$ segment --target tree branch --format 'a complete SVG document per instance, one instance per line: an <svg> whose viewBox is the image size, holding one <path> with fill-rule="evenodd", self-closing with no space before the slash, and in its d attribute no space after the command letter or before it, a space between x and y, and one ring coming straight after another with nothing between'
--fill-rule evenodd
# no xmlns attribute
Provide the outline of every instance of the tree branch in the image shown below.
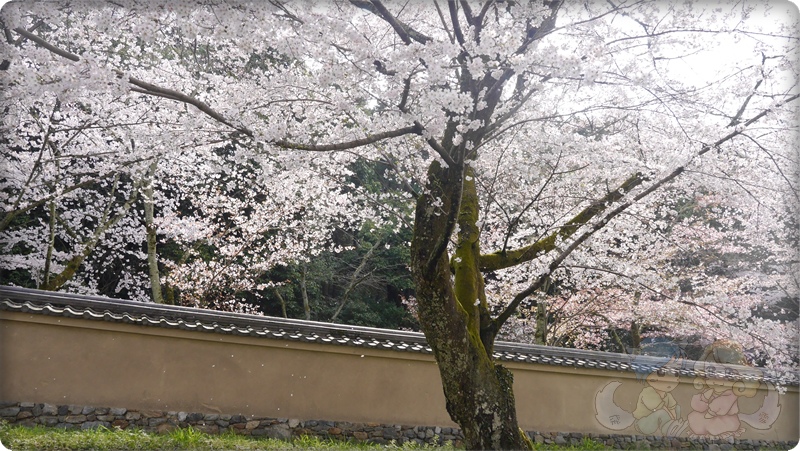
<svg viewBox="0 0 800 451"><path fill-rule="evenodd" d="M452 24L455 37L459 44L463 46L465 44L465 40L462 32L458 18L457 6L455 0L448 0L448 3L450 18Z"/></svg>
<svg viewBox="0 0 800 451"><path fill-rule="evenodd" d="M345 150L372 144L385 139L398 137L409 134L413 134L418 135L422 133L422 129L418 124L399 129L378 133L350 141L330 144L314 144L294 143L284 140L279 140L272 143L276 146L288 149L323 152L336 151Z"/></svg>
<svg viewBox="0 0 800 451"><path fill-rule="evenodd" d="M378 0L350 0L351 4L359 8L364 9L372 13L381 18L389 24L406 45L410 45L412 40L424 44L433 39L415 30L408 25L400 21L389 12L387 8Z"/></svg>
<svg viewBox="0 0 800 451"><path fill-rule="evenodd" d="M495 320L495 330L499 330L523 300L542 287L548 278L572 252L596 232L602 229L609 221L623 212L632 205L649 195L674 179L685 171L685 166L680 166L629 200L620 204L606 215L601 221L597 221L593 226L578 237L551 262L546 271L542 274L527 288L518 294ZM546 248L555 249L554 234L544 239L538 241L532 245L522 249L530 253L535 250L530 247L535 247L536 256L546 252ZM706 145L698 152L698 156L703 155L713 148L717 148L725 142L742 133L744 129L739 129L721 138L711 145ZM751 125L774 109L800 98L800 93L790 97L773 108L767 109L745 122L745 126ZM590 206L573 219L570 223L580 216L586 214L591 214L587 220L581 223L582 225L607 207L601 206L600 211L592 214L588 210L593 206ZM554 243L548 243L552 236ZM636 179L637 175L628 180ZM525 254L526 257L531 254Z"/></svg>
<svg viewBox="0 0 800 451"><path fill-rule="evenodd" d="M645 181L643 174L637 173L626 180L615 190L608 193L601 198L593 202L565 224L548 236L529 245L515 250L498 252L481 256L480 261L481 270L492 271L511 267L532 260L545 253L555 249L557 240L563 240L569 238L583 225L608 208L610 204L620 199L627 193Z"/></svg>
<svg viewBox="0 0 800 451"><path fill-rule="evenodd" d="M20 27L16 27L13 31L26 38L34 42L40 46L60 56L76 62L80 60L79 56L54 46L38 36Z"/></svg>
<svg viewBox="0 0 800 451"><path fill-rule="evenodd" d="M181 102L192 105L213 119L249 137L254 137L253 132L246 127L242 126L237 126L233 124L205 103L195 98L174 90L163 88L153 84L145 82L133 77L129 77L129 83L141 89L132 88L133 91L151 95L164 97Z"/></svg>

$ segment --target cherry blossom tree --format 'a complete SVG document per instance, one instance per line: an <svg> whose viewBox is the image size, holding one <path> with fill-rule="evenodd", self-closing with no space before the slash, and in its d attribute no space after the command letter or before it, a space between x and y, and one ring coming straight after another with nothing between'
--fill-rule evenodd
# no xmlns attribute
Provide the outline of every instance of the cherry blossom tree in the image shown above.
<svg viewBox="0 0 800 451"><path fill-rule="evenodd" d="M768 275L795 300L798 287L788 277L797 260L788 250L796 247L797 156L795 152L797 14L773 6L740 2L666 4L646 1L452 1L417 5L385 4L379 1L282 2L221 2L72 2L68 4L13 2L3 8L4 157L23 169L5 180L6 219L26 209L65 202L88 177L77 173L93 166L111 187L91 211L91 224L104 224L139 192L162 211L151 223L174 240L211 242L223 259L197 259L171 271L171 282L189 287L249 283L247 272L291 256L313 255L332 224L401 219L406 206L414 205L410 262L420 323L437 360L448 410L472 449L524 448L528 443L517 425L511 372L493 360L493 342L522 305L534 302L556 282L572 293L565 303L579 307L592 295L634 311L668 309L677 318L684 306L740 327L759 298L751 282L702 275L703 289L689 298L676 297L676 285L685 275L668 264L697 243L711 241L765 252L776 262ZM373 195L346 184L351 165L363 159L391 167L402 192ZM721 226L711 231L702 222L681 222L671 201L673 197L717 196ZM75 121L55 141L29 116L51 114L55 103ZM86 138L69 150L71 167L32 187L43 168L38 153L56 161L77 138ZM27 235L8 233L4 241L48 243L52 226L43 222ZM174 201L191 197L196 215L178 217ZM134 242L145 243L149 213L137 229ZM233 154L223 159L214 151L229 144ZM113 237L124 237L122 218ZM86 238L75 249L86 250Z"/></svg>

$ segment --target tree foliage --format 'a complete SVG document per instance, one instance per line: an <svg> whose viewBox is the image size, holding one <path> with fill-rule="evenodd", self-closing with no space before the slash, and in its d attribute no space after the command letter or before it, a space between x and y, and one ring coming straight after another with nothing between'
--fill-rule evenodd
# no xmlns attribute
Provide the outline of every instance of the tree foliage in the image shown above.
<svg viewBox="0 0 800 451"><path fill-rule="evenodd" d="M798 183L797 139L797 11L786 4L631 1L454 1L409 5L357 0L321 2L131 2L11 2L2 9L3 168L2 266L6 273L50 289L109 291L140 299L156 296L154 278L195 304L237 309L236 293L262 297L288 289L274 278L282 270L295 271L306 318L311 316L308 269L335 252L355 252L345 272L323 262L330 275L345 273L331 317L338 318L381 244L403 248L414 284L417 316L439 364L448 410L473 448L517 448L527 445L516 425L511 373L493 361L492 346L497 336L520 336L526 316L538 316L538 341L560 345L635 348L649 333L704 340L738 339L761 363L775 367L797 366L796 332L786 320L797 316Z"/></svg>

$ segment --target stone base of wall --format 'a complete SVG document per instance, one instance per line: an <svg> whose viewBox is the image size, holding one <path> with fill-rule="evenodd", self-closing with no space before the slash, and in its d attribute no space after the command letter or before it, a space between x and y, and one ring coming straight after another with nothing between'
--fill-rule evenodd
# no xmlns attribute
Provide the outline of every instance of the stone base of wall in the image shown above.
<svg viewBox="0 0 800 451"><path fill-rule="evenodd" d="M247 417L240 415L183 412L69 405L57 405L42 403L0 401L0 420L13 425L32 427L40 425L70 430L91 429L100 427L125 429L134 428L157 433L167 433L175 429L191 427L206 433L213 434L229 431L244 435L289 440L293 437L308 435L328 439L384 444L394 441L399 444L414 442L418 444L442 444L449 441L457 447L463 446L463 436L459 429L429 426L388 425L376 423L358 423L280 418ZM686 438L608 434L527 431L529 436L534 443L565 445L579 445L587 438L615 449L678 449L719 451L740 450L793 449L798 442L790 442L743 439L739 440L690 440Z"/></svg>
<svg viewBox="0 0 800 451"><path fill-rule="evenodd" d="M459 447L463 442L463 436L459 429L427 426L391 425L375 423L356 423L333 421L257 417L211 413L184 412L84 406L0 401L0 420L10 424L31 427L39 425L70 430L99 428L99 427L124 429L133 428L156 433L167 433L175 429L190 427L209 434L216 434L228 431L243 435L288 440L294 437L307 435L340 440L381 444L414 442L418 444L442 444L449 441Z"/></svg>

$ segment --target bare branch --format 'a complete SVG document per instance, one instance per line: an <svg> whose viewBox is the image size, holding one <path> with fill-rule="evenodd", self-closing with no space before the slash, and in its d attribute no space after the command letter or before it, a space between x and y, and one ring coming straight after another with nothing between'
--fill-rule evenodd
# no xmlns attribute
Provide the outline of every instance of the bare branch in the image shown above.
<svg viewBox="0 0 800 451"><path fill-rule="evenodd" d="M13 29L13 31L30 40L34 42L40 46L56 54L63 57L76 62L80 60L79 56L57 47L49 43L43 39L36 35L20 27Z"/></svg>
<svg viewBox="0 0 800 451"><path fill-rule="evenodd" d="M205 103L195 98L174 90L163 88L153 84L142 81L133 77L129 77L129 83L141 89L132 88L133 91L151 95L159 96L192 105L213 119L249 137L254 137L253 132L246 127L242 126L237 126L233 124Z"/></svg>
<svg viewBox="0 0 800 451"><path fill-rule="evenodd" d="M405 135L411 134L420 135L423 129L416 124L415 125L394 130L378 133L350 141L331 144L321 144L317 145L313 144L294 143L283 140L279 140L272 143L277 146L287 149L303 150L310 151L324 152L345 150L372 144L385 139L399 137Z"/></svg>
<svg viewBox="0 0 800 451"><path fill-rule="evenodd" d="M350 0L351 4L359 8L364 9L372 13L386 21L395 31L402 41L407 45L411 44L411 40L424 44L433 39L415 30L408 25L400 21L390 13L383 4L378 0Z"/></svg>
<svg viewBox="0 0 800 451"><path fill-rule="evenodd" d="M443 27L451 43L455 43L455 38L448 27L441 9L436 0L434 0L434 5Z"/></svg>
<svg viewBox="0 0 800 451"><path fill-rule="evenodd" d="M557 240L563 240L569 238L582 226L607 209L610 204L619 200L626 194L645 181L645 177L638 172L622 183L619 187L593 202L565 224L548 236L539 240L532 244L515 250L498 252L481 256L480 261L481 270L490 271L511 267L532 260L545 253L555 249Z"/></svg>
<svg viewBox="0 0 800 451"><path fill-rule="evenodd" d="M464 45L465 41L460 25L458 18L457 4L456 4L455 0L448 0L448 3L450 18L452 24L455 37L459 44Z"/></svg>

